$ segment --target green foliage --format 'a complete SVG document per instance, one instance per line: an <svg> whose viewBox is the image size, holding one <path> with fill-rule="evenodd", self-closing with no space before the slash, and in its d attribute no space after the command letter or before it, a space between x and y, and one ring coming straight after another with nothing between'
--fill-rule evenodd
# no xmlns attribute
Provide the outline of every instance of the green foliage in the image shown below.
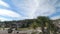
<svg viewBox="0 0 60 34"><path fill-rule="evenodd" d="M35 32L31 34L37 34Z"/></svg>
<svg viewBox="0 0 60 34"><path fill-rule="evenodd" d="M36 29L38 26L39 25L35 22L34 22L29 26L32 27L34 29Z"/></svg>
<svg viewBox="0 0 60 34"><path fill-rule="evenodd" d="M38 24L39 22L41 29L42 27L42 34L45 34L44 27L48 27L47 28L48 33L50 29L49 30L50 26L50 22L51 24L49 17L43 16L39 16L38 18L37 16Z"/></svg>
<svg viewBox="0 0 60 34"><path fill-rule="evenodd" d="M38 32L32 32L32 34L36 34Z"/></svg>
<svg viewBox="0 0 60 34"><path fill-rule="evenodd" d="M36 27L41 27L43 32L44 32L44 27L47 27L48 33L50 29L50 31L56 31L57 29L56 30L57 26L56 28L55 26L52 22L48 16L47 17L45 16L38 16L37 19L28 19L15 21L6 21L2 22L5 23L5 27L12 27L12 24L17 23L18 24L19 23L23 25L18 25L24 28L26 27L26 28L30 26L31 27L34 29L38 28ZM2 23L1 21L0 23ZM1 28L1 24L0 26Z"/></svg>

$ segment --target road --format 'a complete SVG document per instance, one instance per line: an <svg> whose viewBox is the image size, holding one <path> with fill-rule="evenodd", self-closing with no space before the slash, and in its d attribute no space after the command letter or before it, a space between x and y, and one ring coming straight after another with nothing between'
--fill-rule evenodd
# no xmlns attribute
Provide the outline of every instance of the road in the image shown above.
<svg viewBox="0 0 60 34"><path fill-rule="evenodd" d="M17 31L13 31L12 33L8 33L8 31L6 30L0 30L0 34L17 34ZM30 31L19 31L20 33L18 34L27 34L27 32L30 33Z"/></svg>
<svg viewBox="0 0 60 34"><path fill-rule="evenodd" d="M0 34L9 34L11 33L7 33L9 32L6 30L0 30ZM16 34L16 32L13 32L10 34Z"/></svg>

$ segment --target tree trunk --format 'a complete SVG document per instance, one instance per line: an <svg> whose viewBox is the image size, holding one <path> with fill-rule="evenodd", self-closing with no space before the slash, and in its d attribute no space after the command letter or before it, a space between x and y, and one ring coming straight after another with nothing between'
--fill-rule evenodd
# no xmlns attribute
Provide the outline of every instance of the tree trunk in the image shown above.
<svg viewBox="0 0 60 34"><path fill-rule="evenodd" d="M50 34L50 31L48 27L47 30L47 34Z"/></svg>
<svg viewBox="0 0 60 34"><path fill-rule="evenodd" d="M55 26L53 34L57 34L56 31L57 31L56 26Z"/></svg>
<svg viewBox="0 0 60 34"><path fill-rule="evenodd" d="M41 26L42 29L40 30L42 30L42 34L45 34L44 27L44 23L42 21Z"/></svg>
<svg viewBox="0 0 60 34"><path fill-rule="evenodd" d="M44 27L42 25L41 29L42 27L42 34L45 34Z"/></svg>
<svg viewBox="0 0 60 34"><path fill-rule="evenodd" d="M48 22L47 27L47 34L50 34L50 24Z"/></svg>

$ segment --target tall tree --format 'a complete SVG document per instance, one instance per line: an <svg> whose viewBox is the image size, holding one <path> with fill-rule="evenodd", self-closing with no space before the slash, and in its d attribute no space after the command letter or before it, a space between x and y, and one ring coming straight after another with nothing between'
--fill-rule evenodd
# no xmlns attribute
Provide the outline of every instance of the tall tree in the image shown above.
<svg viewBox="0 0 60 34"><path fill-rule="evenodd" d="M44 16L41 16L37 17L37 19L42 29L42 34L45 34L45 32L44 29L45 31L44 27L46 27L46 23L49 24L50 19L48 17ZM48 33L46 34L50 34L49 29L49 25L47 25L47 29Z"/></svg>

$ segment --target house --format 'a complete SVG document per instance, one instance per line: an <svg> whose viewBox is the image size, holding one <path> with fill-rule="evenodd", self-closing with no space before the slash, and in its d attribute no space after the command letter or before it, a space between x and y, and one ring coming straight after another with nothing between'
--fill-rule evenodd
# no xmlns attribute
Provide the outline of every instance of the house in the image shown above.
<svg viewBox="0 0 60 34"><path fill-rule="evenodd" d="M53 24L60 28L60 19L56 19L58 20L53 20Z"/></svg>

